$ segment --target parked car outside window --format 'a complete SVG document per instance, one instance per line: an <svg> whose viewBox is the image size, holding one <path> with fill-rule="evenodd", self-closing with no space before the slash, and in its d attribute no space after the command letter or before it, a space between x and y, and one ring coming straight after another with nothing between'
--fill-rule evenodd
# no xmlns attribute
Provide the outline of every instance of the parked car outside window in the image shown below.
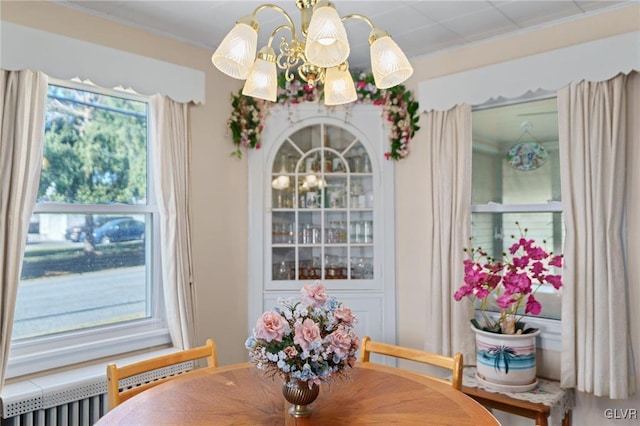
<svg viewBox="0 0 640 426"><path fill-rule="evenodd" d="M84 242L88 228L84 223L73 226L67 227L65 234L65 239L69 240L73 242ZM125 216L120 217L116 216L109 215L105 216L96 215L93 219L94 223L94 229L99 227L106 223L106 222L118 219L131 219L131 217Z"/></svg>
<svg viewBox="0 0 640 426"><path fill-rule="evenodd" d="M93 234L94 241L99 244L108 244L112 242L121 242L137 240L143 240L145 233L145 223L131 218L122 218L120 219L112 220L95 229Z"/></svg>

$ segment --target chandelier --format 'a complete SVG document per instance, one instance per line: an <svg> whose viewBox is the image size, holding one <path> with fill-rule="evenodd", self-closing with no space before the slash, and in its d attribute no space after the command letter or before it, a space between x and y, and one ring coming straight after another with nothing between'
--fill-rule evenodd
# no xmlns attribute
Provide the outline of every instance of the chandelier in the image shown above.
<svg viewBox="0 0 640 426"><path fill-rule="evenodd" d="M382 89L393 87L407 80L414 71L405 55L387 32L374 26L370 19L360 14L350 14L340 18L334 5L328 1L306 0L295 0L301 15L301 38L290 15L281 7L271 4L264 4L257 7L251 15L240 18L232 29L225 37L212 56L212 62L223 74L246 81L242 91L244 95L276 102L278 85L277 68L284 70L285 79L290 82L295 78L295 73L310 86L324 84L325 105L337 105L356 101L357 95L347 60L350 48L343 20L356 19L366 22L371 29L369 36L371 67L376 87ZM256 15L264 9L277 10L287 21L273 30L266 45L256 52L259 26ZM290 33L290 39L282 37L277 55L272 45L275 35L284 29Z"/></svg>

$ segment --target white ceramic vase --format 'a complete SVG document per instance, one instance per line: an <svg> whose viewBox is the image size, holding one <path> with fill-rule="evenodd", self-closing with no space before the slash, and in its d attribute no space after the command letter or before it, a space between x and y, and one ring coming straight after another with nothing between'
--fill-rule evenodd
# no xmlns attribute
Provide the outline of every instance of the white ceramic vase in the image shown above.
<svg viewBox="0 0 640 426"><path fill-rule="evenodd" d="M527 334L500 334L483 331L472 326L476 340L477 378L486 385L501 390L517 392L532 390L537 385L536 372L536 337L540 334L540 330Z"/></svg>

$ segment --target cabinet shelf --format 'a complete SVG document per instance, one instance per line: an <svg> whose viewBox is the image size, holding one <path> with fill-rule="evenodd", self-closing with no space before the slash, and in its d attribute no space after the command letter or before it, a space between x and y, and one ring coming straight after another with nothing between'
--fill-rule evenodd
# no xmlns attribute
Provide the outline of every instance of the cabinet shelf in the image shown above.
<svg viewBox="0 0 640 426"><path fill-rule="evenodd" d="M370 148L353 134L341 129L323 124L315 124L297 131L279 145L270 165L271 178L266 191L271 193L271 208L268 212L271 221L272 235L268 258L270 281L279 285L312 279L324 279L336 282L365 281L373 279L377 248L374 242L380 238L375 236L374 221L377 216L374 197L379 180L374 178Z"/></svg>

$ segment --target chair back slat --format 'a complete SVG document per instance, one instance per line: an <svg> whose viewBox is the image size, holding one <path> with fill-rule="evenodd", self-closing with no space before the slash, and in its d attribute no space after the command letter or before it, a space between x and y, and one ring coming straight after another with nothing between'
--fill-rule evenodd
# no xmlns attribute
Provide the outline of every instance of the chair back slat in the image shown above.
<svg viewBox="0 0 640 426"><path fill-rule="evenodd" d="M107 387L109 410L135 395L160 384L173 379L176 376L171 376L165 377L127 389L120 390L120 381L140 374L183 363L202 359L206 359L208 367L217 367L217 353L215 344L212 339L208 339L204 346L194 348L158 357L119 367L112 363L107 366Z"/></svg>
<svg viewBox="0 0 640 426"><path fill-rule="evenodd" d="M414 361L447 369L452 371L452 379L451 383L454 389L461 390L462 384L462 379L463 357L461 353L457 353L452 357L442 355L416 349L410 348L384 343L372 341L367 335L362 340L360 361L364 363L370 362L370 354L373 353ZM448 383L446 380L441 379L434 377L436 380Z"/></svg>

